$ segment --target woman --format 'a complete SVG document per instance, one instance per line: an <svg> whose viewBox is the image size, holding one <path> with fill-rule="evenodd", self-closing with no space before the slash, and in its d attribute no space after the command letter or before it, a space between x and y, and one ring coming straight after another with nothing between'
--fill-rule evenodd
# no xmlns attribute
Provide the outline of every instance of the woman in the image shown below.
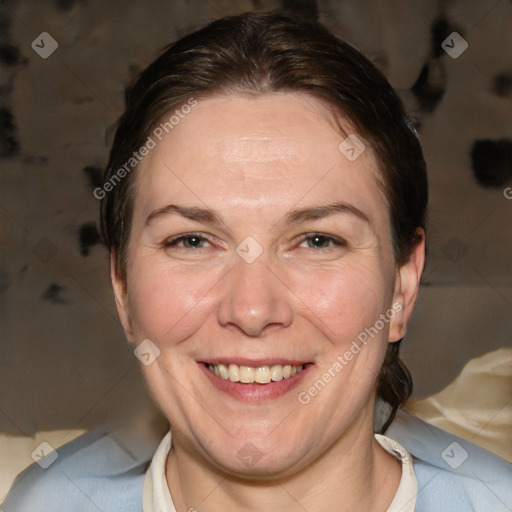
<svg viewBox="0 0 512 512"><path fill-rule="evenodd" d="M412 381L397 352L415 305L424 264L427 185L425 164L418 138L398 98L384 77L358 52L319 26L277 14L246 14L217 21L175 43L144 71L127 97L127 107L118 126L103 186L94 192L102 201L102 234L111 253L112 282L119 316L128 340L134 344L148 387L172 427L151 460L136 461L106 436L94 432L64 448L47 473L35 467L19 479L3 510L106 510L182 511L247 510L373 511L510 510L512 472L506 463L467 443L405 415L394 416L410 394Z"/></svg>

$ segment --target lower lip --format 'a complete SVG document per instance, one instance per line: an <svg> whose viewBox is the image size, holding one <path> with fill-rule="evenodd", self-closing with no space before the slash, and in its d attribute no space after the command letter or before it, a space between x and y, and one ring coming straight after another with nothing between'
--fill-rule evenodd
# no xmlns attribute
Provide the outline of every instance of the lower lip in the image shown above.
<svg viewBox="0 0 512 512"><path fill-rule="evenodd" d="M251 403L267 401L279 398L292 390L299 385L305 377L312 369L314 365L309 364L300 372L288 378L276 382L272 381L266 384L248 384L231 382L229 379L225 380L217 376L211 371L207 367L205 363L198 363L199 367L214 386L219 390L229 395L238 400Z"/></svg>

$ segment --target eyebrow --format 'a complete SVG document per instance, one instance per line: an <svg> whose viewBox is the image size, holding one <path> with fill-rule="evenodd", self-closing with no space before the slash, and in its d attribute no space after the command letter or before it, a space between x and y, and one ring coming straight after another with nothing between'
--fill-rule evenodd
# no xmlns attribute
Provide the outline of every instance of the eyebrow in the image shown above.
<svg viewBox="0 0 512 512"><path fill-rule="evenodd" d="M327 205L314 207L296 209L292 210L286 214L284 221L286 224L299 223L312 220L316 220L328 217L337 214L350 214L364 221L369 224L371 224L369 217L364 212L352 205L344 202L338 201Z"/></svg>
<svg viewBox="0 0 512 512"><path fill-rule="evenodd" d="M225 225L225 223L220 215L212 210L207 208L182 206L174 204L169 204L150 213L146 219L146 226L150 224L155 219L162 216L172 214L177 214L183 217L195 221L215 225Z"/></svg>
<svg viewBox="0 0 512 512"><path fill-rule="evenodd" d="M294 209L290 211L285 215L283 220L286 225L302 223L308 221L317 220L338 214L348 214L360 219L371 225L369 217L362 211L350 204L338 201L327 205ZM145 224L148 225L157 218L171 214L177 214L185 218L202 223L220 226L227 226L221 215L213 210L206 208L182 206L174 204L169 204L161 208L155 210L148 215Z"/></svg>

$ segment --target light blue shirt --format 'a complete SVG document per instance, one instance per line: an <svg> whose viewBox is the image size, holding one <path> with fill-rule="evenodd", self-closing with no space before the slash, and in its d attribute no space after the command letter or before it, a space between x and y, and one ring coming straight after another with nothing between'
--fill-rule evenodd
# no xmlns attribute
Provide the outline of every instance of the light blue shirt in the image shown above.
<svg viewBox="0 0 512 512"><path fill-rule="evenodd" d="M58 449L58 458L46 470L35 463L18 476L2 507L3 512L142 512L142 492L145 474L152 458L153 451L137 458L103 431L93 431ZM436 428L400 410L395 420L385 435L399 442L412 455L418 484L418 493L415 512L512 512L512 465L476 445Z"/></svg>

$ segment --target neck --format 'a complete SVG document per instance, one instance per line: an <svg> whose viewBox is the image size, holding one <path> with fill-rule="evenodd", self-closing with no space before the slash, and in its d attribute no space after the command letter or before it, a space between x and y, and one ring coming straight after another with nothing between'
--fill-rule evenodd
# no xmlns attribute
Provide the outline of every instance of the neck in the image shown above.
<svg viewBox="0 0 512 512"><path fill-rule="evenodd" d="M360 421L354 422L346 432L313 463L290 476L271 475L264 481L250 481L216 469L205 463L179 443L179 434L167 459L166 477L177 512L184 512L196 509L202 512L226 511L249 512L264 510L268 508L302 512L309 509L321 512L332 511L334 507L338 512L361 511L385 512L393 499L401 477L401 467L399 461L390 455L378 444L373 435L373 414L364 414Z"/></svg>

